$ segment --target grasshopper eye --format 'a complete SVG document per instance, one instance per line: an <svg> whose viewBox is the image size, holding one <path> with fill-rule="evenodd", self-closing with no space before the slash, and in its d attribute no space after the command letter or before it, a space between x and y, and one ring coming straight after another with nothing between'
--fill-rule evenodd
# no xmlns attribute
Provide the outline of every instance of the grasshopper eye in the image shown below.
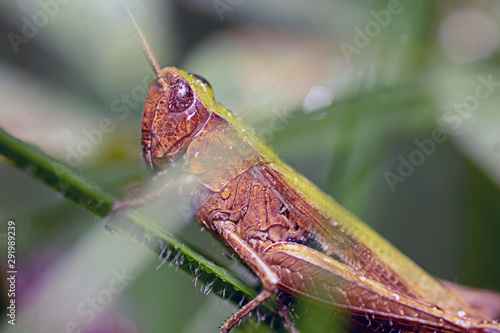
<svg viewBox="0 0 500 333"><path fill-rule="evenodd" d="M209 97L213 99L214 97L214 95L213 90L209 82L203 77L199 75L190 73L189 75L194 78L197 82L197 86L199 90L201 87L201 89L204 93L208 94Z"/></svg>
<svg viewBox="0 0 500 333"><path fill-rule="evenodd" d="M194 102L194 98L192 90L188 82L182 79L178 79L178 80L174 82L169 94L168 101L168 107L169 111L174 112L182 112L189 108Z"/></svg>
<svg viewBox="0 0 500 333"><path fill-rule="evenodd" d="M211 90L212 88L209 82L203 77L197 74L192 74L194 77L204 85L208 86Z"/></svg>

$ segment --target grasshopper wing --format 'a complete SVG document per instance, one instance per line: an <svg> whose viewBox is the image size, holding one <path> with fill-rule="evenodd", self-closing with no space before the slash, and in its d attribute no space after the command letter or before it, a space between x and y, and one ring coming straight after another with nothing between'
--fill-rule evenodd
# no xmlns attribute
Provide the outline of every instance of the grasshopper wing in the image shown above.
<svg viewBox="0 0 500 333"><path fill-rule="evenodd" d="M395 330L417 332L500 332L500 326L492 322L482 321L469 317L464 313L452 313L408 296L394 291L334 259L306 246L290 242L284 242L271 245L263 253L264 261L277 268L280 279L279 288L289 293L308 300L349 313L355 321L361 321L375 329L380 325L394 328Z"/></svg>

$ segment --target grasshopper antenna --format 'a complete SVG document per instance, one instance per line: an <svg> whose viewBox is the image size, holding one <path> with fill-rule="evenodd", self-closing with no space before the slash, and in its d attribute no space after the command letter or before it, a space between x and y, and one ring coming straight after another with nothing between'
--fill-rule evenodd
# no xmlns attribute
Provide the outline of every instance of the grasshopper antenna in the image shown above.
<svg viewBox="0 0 500 333"><path fill-rule="evenodd" d="M136 42L141 48L144 54L155 73L157 83L164 81L160 74L161 69L158 62L144 36L128 6L124 0L122 0L123 5L137 33L139 37L139 40L136 39L135 36L133 37Z"/></svg>

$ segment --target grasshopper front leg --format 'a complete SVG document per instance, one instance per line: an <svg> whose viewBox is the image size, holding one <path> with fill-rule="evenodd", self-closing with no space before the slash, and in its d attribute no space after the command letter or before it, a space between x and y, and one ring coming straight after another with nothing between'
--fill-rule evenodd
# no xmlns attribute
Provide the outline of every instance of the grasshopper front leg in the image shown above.
<svg viewBox="0 0 500 333"><path fill-rule="evenodd" d="M245 261L260 280L264 288L262 292L244 306L229 319L225 322L221 328L221 333L227 333L252 311L276 293L279 282L279 278L277 274L258 254L255 250L236 233L236 226L233 222L225 221L213 221L214 228L232 249ZM284 318L284 325L291 333L298 333L294 326L286 311L280 311L280 315Z"/></svg>
<svg viewBox="0 0 500 333"><path fill-rule="evenodd" d="M197 178L190 175L182 175L176 179L163 179L169 175L169 170L164 170L153 177L150 184L160 184L150 192L136 198L114 203L112 209L114 213L127 209L137 209L146 206L156 200L167 195L171 189L179 188L179 193L186 196L198 193L199 189L199 184L196 179ZM179 174L174 174L175 178Z"/></svg>

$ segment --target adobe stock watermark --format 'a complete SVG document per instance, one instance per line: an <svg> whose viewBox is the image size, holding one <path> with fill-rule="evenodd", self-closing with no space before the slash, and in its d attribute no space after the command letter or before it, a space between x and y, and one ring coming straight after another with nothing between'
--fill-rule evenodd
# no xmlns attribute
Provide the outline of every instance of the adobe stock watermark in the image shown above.
<svg viewBox="0 0 500 333"><path fill-rule="evenodd" d="M225 20L224 15L229 12L229 13L234 11L236 7L240 5L243 1L244 0L214 0L212 3L214 9L219 17L220 20L223 21Z"/></svg>
<svg viewBox="0 0 500 333"><path fill-rule="evenodd" d="M72 167L78 166L83 160L83 158L91 154L94 148L102 143L106 135L112 133L116 128L116 124L108 117L101 119L95 128L82 130L82 134L84 138L79 141L74 145L66 145L66 151L65 162ZM132 109L135 109L142 104L147 96L149 84L155 76L153 70L148 66L146 69L147 73L142 80L142 85L134 86L129 93L123 93L119 98L115 98L110 104L110 108L113 113L117 115L119 120L125 120L129 115Z"/></svg>
<svg viewBox="0 0 500 333"><path fill-rule="evenodd" d="M435 152L439 144L446 142L448 137L440 127L436 127L431 133L430 137L422 140L414 140L416 147L406 156L400 155L396 158L399 162L395 172L389 171L384 172L384 177L391 191L395 192L397 183L404 183L416 170L420 166ZM463 125L465 119L469 118L477 111L480 106L481 102L491 97L494 92L500 87L500 81L494 81L491 73L487 77L481 76L477 76L478 83L475 87L473 93L464 96L462 100L457 102L452 102L451 108L447 108L443 115L442 120L443 125L447 126L457 134L459 138L461 134L460 130Z"/></svg>
<svg viewBox="0 0 500 333"><path fill-rule="evenodd" d="M357 26L354 29L353 43L351 44L342 41L339 46L344 56L348 63L352 61L351 57L355 54L359 54L361 50L369 46L369 45L373 39L380 35L382 29L388 26L392 21L393 16L399 14L404 10L400 0L388 0L386 9L382 9L378 11L371 10L370 15L373 19L367 22L362 29ZM411 1L413 0L406 0Z"/></svg>
<svg viewBox="0 0 500 333"><path fill-rule="evenodd" d="M282 109L274 108L270 110L273 115L270 119L267 126L256 131L256 134L258 138L267 143L271 142L274 138L274 134L281 131L285 129L286 125L287 125L297 116L289 112L287 112L286 107L280 108Z"/></svg>
<svg viewBox="0 0 500 333"><path fill-rule="evenodd" d="M30 40L36 37L40 29L44 27L48 24L50 19L54 18L60 12L60 6L69 3L69 0L41 0L37 2L41 10L36 11L31 17L24 16L20 19L23 22L21 30L21 35L11 32L6 35L16 55L20 51L19 47L23 44L28 44Z"/></svg>
<svg viewBox="0 0 500 333"><path fill-rule="evenodd" d="M450 127L450 129L459 135L463 134L461 130L464 125L464 121L472 116L478 109L482 101L489 99L494 92L500 87L500 81L494 81L491 73L486 77L479 75L477 79L478 83L475 87L473 93L468 94L464 94L464 97L457 101L448 104L442 118L444 124Z"/></svg>
<svg viewBox="0 0 500 333"><path fill-rule="evenodd" d="M16 299L17 274L16 251L16 222L10 219L7 223L6 243L7 257L7 261L6 280L5 287L9 289L6 290L6 295L8 299L5 312L8 319L7 323L11 325L16 325L16 310L17 306Z"/></svg>
<svg viewBox="0 0 500 333"><path fill-rule="evenodd" d="M114 270L110 271L112 276L109 280L105 288L101 289L93 295L88 297L79 304L76 309L76 314L80 319L67 322L60 333L79 332L81 331L81 325L88 325L94 320L95 320L99 313L105 310L115 298L117 294L121 293L130 283L135 277L127 274L124 268L120 271Z"/></svg>
<svg viewBox="0 0 500 333"><path fill-rule="evenodd" d="M449 137L438 127L433 130L430 137L422 140L415 139L414 142L417 147L409 153L407 158L400 154L397 158L399 162L396 173L389 171L384 172L384 176L388 185L393 193L396 189L396 184L405 182L407 178L411 176L415 172L416 168L422 165L428 157L430 157L436 150L437 145L445 142Z"/></svg>

